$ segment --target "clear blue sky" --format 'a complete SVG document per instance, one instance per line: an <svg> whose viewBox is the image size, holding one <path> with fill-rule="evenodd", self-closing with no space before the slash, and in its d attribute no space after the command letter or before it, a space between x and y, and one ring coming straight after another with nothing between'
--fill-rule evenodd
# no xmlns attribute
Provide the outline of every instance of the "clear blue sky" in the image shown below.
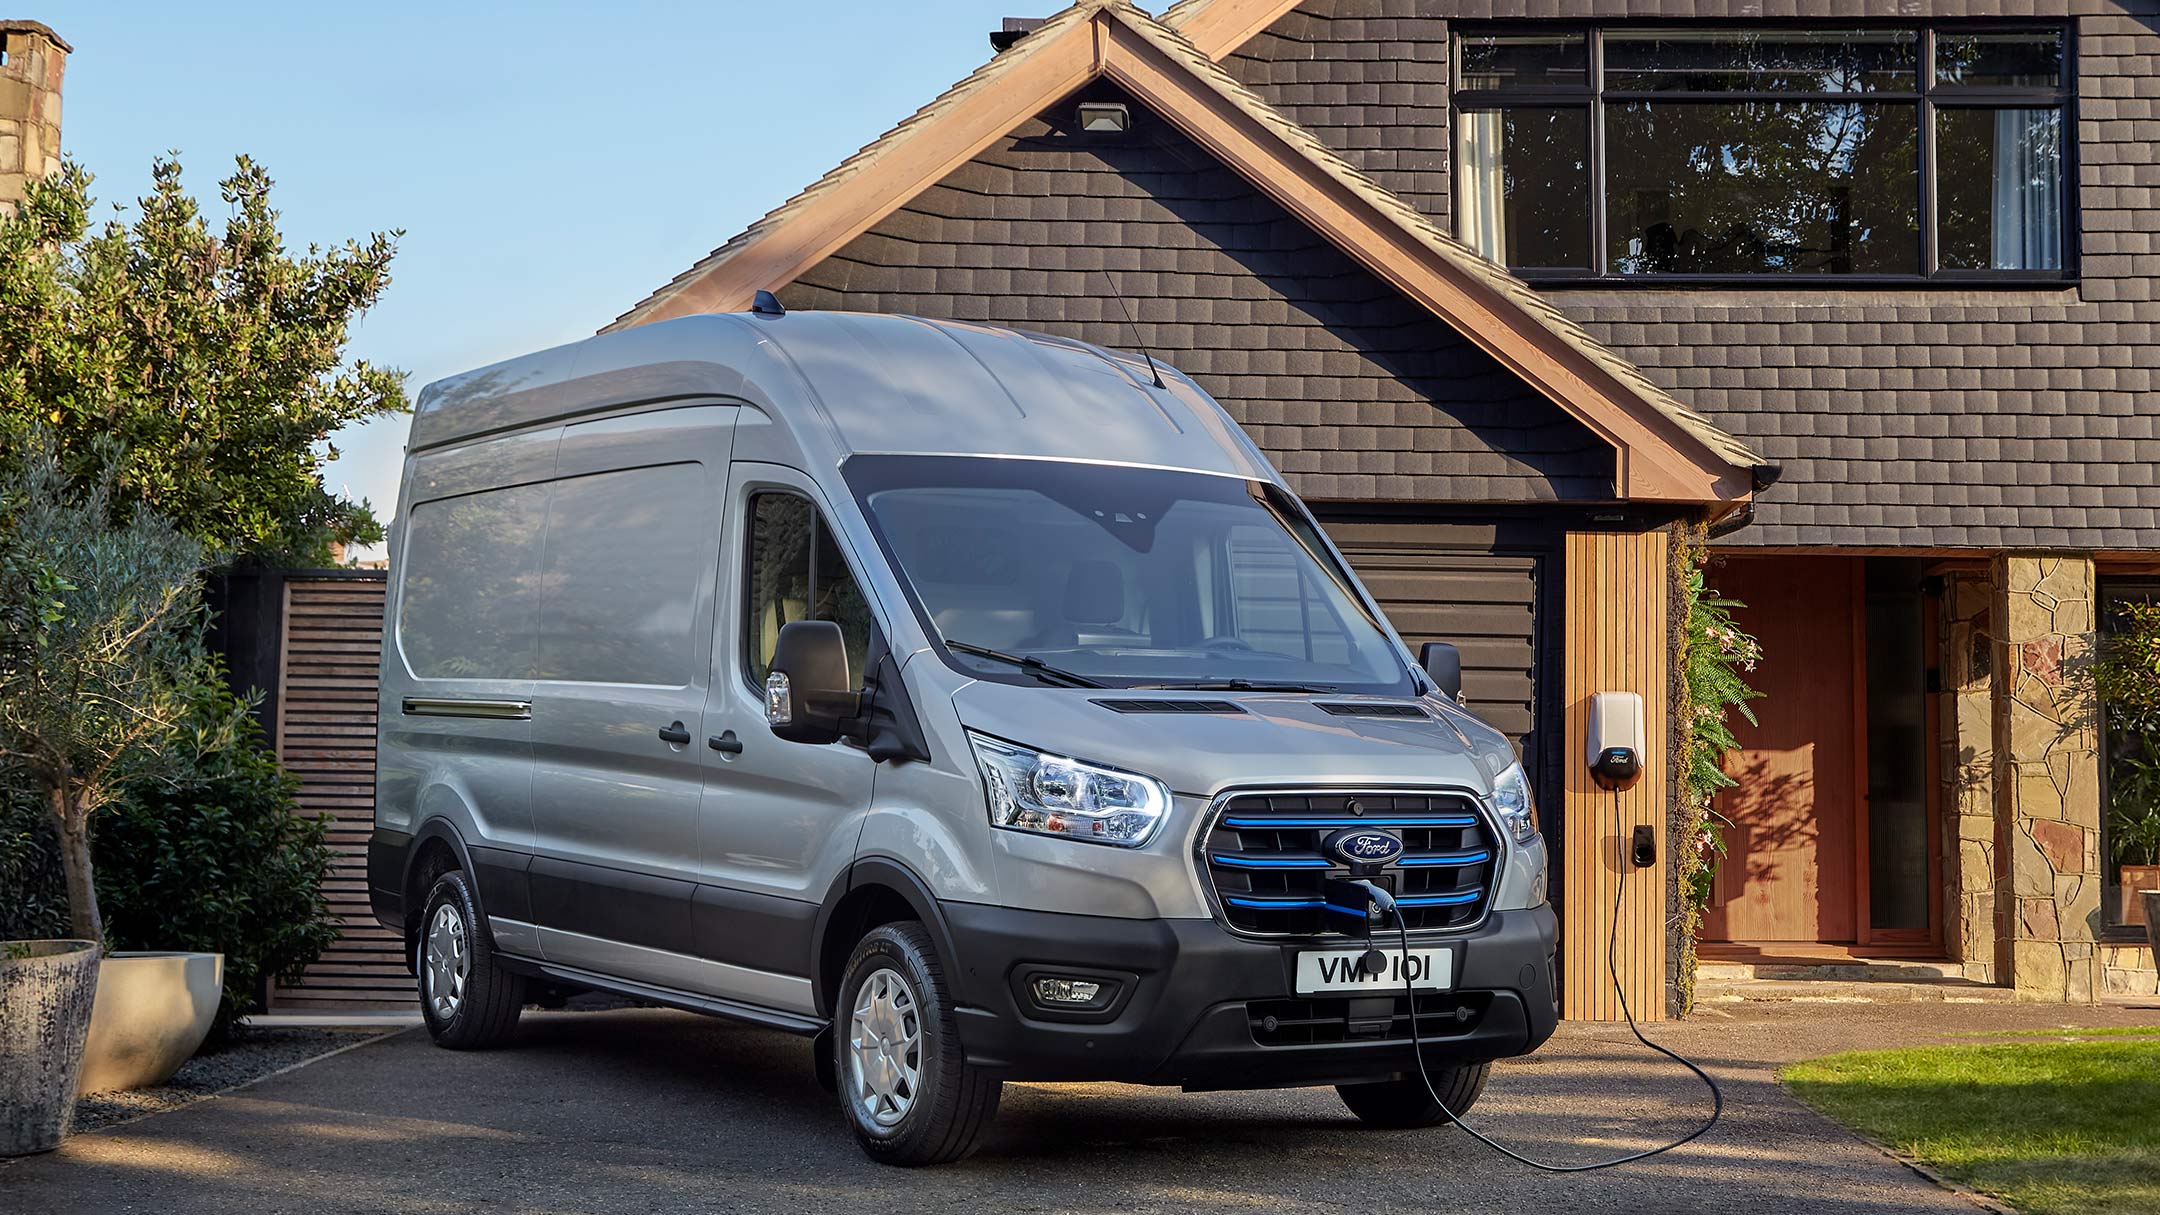
<svg viewBox="0 0 2160 1215"><path fill-rule="evenodd" d="M74 46L64 92L63 149L94 174L100 202L131 202L148 188L152 157L179 150L191 190L219 215L215 184L242 151L267 166L292 244L328 243L380 229L404 229L389 291L356 333L353 354L410 372L409 391L449 373L585 336L982 63L991 54L986 35L1006 15L1048 15L1061 0L716 0L710 3L521 4L224 2L202 6L138 0L32 0L8 14L46 21ZM406 422L401 416L342 433L329 483L391 513Z"/></svg>

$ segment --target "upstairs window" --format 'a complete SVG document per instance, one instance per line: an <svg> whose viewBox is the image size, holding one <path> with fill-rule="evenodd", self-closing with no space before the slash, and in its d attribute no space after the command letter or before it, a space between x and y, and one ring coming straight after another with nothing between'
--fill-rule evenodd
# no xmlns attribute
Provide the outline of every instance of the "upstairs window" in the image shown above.
<svg viewBox="0 0 2160 1215"><path fill-rule="evenodd" d="M1483 255L1529 276L1622 279L2060 279L2068 263L2067 35L2059 28L1565 28L1462 32L1456 42L1454 210L1459 237Z"/></svg>

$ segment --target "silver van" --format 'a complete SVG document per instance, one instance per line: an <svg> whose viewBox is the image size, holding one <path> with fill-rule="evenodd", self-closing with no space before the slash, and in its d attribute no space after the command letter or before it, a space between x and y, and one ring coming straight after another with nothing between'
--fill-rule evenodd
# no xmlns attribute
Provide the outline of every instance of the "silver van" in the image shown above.
<svg viewBox="0 0 2160 1215"><path fill-rule="evenodd" d="M1433 1125L1476 1100L1491 1060L1533 1051L1555 1028L1546 856L1524 771L1506 738L1459 707L1459 663L1446 645L1413 659L1325 535L1249 438L1193 380L1150 361L1055 337L912 317L783 311L766 296L752 313L678 318L515 359L431 385L418 400L392 536L390 626L381 675L378 801L368 864L375 915L406 938L429 1032L451 1049L505 1042L525 1004L588 988L816 1037L817 1068L871 1157L900 1164L954 1160L973 1148L996 1110L1002 1080L1112 1080L1208 1089L1334 1084L1359 1119L1386 1127Z"/></svg>

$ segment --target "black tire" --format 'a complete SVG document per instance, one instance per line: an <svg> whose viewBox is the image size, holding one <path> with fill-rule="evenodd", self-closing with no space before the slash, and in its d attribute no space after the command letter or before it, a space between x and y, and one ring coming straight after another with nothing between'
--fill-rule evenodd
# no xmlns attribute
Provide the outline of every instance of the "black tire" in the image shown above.
<svg viewBox="0 0 2160 1215"><path fill-rule="evenodd" d="M436 877L425 898L413 962L424 1021L435 1044L453 1050L483 1049L504 1043L512 1036L526 998L526 980L499 967L467 876L453 869ZM437 975L456 971L454 962L441 972L433 966L444 943L461 936L466 965L461 985L449 984L451 999L439 1005L434 988L443 985ZM451 913L449 923L442 921L444 911Z"/></svg>
<svg viewBox="0 0 2160 1215"><path fill-rule="evenodd" d="M952 1162L973 1153L995 1115L1002 1089L1001 1081L966 1062L958 1036L953 995L929 934L916 922L882 925L865 936L849 957L835 1000L830 1047L843 1115L871 1160L892 1165L917 1166ZM854 1014L865 988L883 974L887 995L876 1020L891 1010L896 1025L915 1034L914 1046L882 1057L916 1060L918 1079L904 1108L877 1094L874 1086L885 1065L875 1056L860 1066L854 1041ZM904 993L915 1010L912 1019L894 1010L901 1004L890 984L896 979L904 985ZM878 1038L889 1047L890 1034Z"/></svg>
<svg viewBox="0 0 2160 1215"><path fill-rule="evenodd" d="M1429 1068L1431 1091L1416 1074L1399 1080L1336 1086L1339 1096L1354 1115L1366 1125L1384 1129L1410 1129L1430 1127L1450 1121L1448 1110L1461 1117L1469 1112L1483 1092L1491 1068L1490 1062ZM1433 1100L1436 1092L1441 1100Z"/></svg>

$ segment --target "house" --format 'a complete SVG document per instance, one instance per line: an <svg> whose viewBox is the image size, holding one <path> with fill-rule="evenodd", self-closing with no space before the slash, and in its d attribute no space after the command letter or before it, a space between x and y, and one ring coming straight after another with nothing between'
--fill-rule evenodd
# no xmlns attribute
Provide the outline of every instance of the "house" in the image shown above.
<svg viewBox="0 0 2160 1215"><path fill-rule="evenodd" d="M1693 526L1714 536L1717 582L1764 644L1759 727L1744 729L1704 951L1738 957L1937 958L1968 979L2058 1001L2154 990L2154 970L2126 922L2104 805L2111 747L2081 676L2112 603L2158 590L2160 434L2149 347L2160 333L2149 204L2160 162L2147 120L2160 110L2158 6L1798 0L1742 5L1709 0L1555 5L1512 0L1183 0L1155 18L1120 0L1086 0L1043 21L1009 21L985 66L627 312L612 327L746 305L759 288L792 306L905 312L1032 327L1164 356L1220 398L1295 483L1410 641L1453 639L1465 648L1470 703L1524 746L1554 853L1566 1016L1617 1017L1603 968L1623 838L1644 823L1663 839L1654 867L1632 872L1620 916L1617 972L1636 1012L1678 1006L1685 969L1671 856L1699 844L1677 813L1669 746L1614 808L1581 770L1588 695L1606 689L1643 692L1655 737L1675 737L1676 548Z"/></svg>

